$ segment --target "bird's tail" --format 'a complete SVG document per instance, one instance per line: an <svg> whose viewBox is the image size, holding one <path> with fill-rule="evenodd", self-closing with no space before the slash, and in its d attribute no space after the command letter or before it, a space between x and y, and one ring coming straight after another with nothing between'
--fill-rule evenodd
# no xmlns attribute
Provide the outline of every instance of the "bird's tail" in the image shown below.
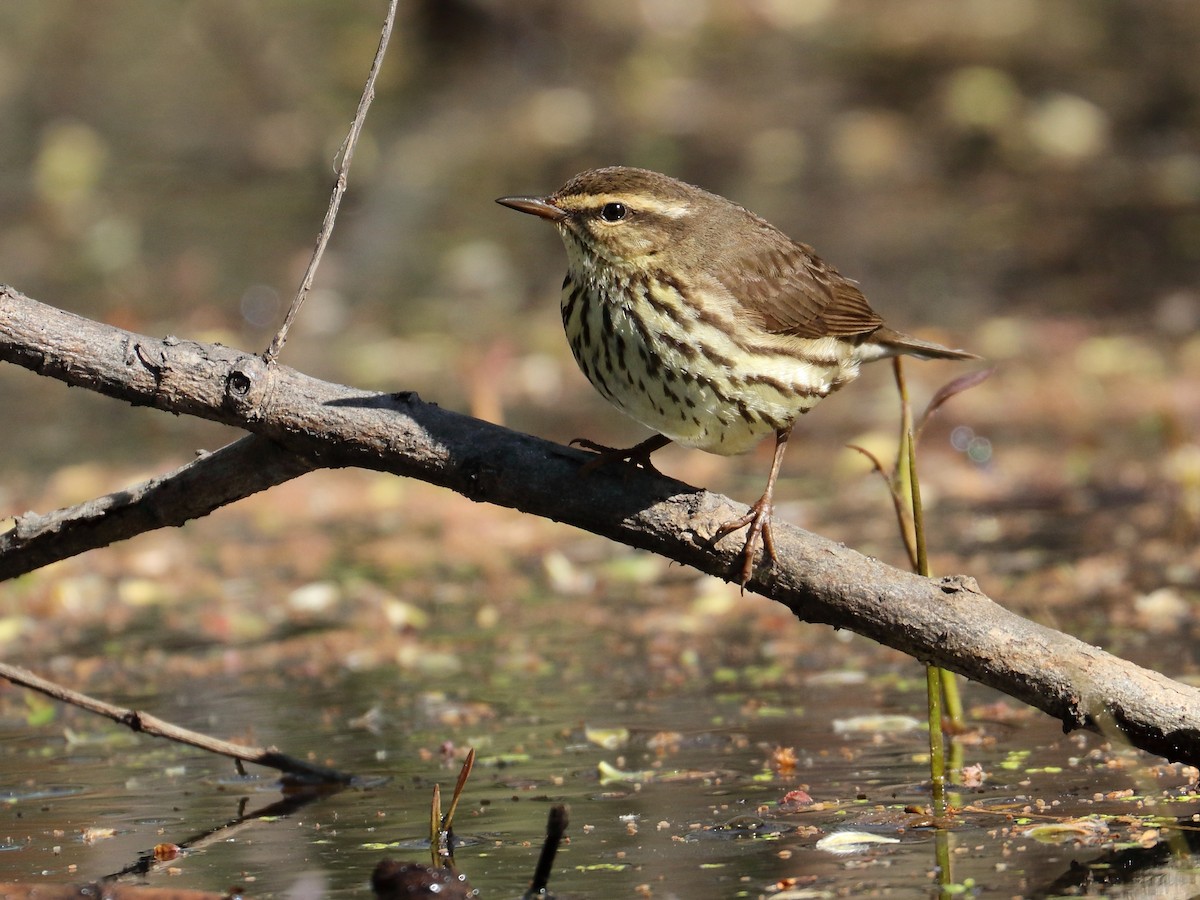
<svg viewBox="0 0 1200 900"><path fill-rule="evenodd" d="M950 348L934 342L926 341L893 329L883 325L870 335L870 342L879 346L882 351L881 356L911 355L923 359L938 359L967 360L980 359L978 355L963 350Z"/></svg>

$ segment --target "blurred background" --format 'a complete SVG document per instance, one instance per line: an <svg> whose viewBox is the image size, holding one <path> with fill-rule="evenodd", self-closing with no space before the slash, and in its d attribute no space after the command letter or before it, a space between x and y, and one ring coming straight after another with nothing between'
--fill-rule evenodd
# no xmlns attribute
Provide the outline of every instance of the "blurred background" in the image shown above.
<svg viewBox="0 0 1200 900"><path fill-rule="evenodd" d="M889 323L1002 360L1047 349L1030 341L1030 321L1080 321L1169 341L1191 336L1200 320L1200 6L1190 0L894 0L883 7L872 0L406 0L351 176L351 186L326 262L282 361L316 375L374 389L416 389L427 399L535 431L579 389L586 418L631 440L643 436L592 393L569 359L556 308L565 255L552 229L494 205L497 195L550 192L584 167L620 163L656 168L724 194L755 210L856 278ZM0 14L0 279L44 302L135 330L264 349L300 278L328 199L336 158L377 42L383 2L180 2L9 0ZM77 459L80 421L106 435L86 451L128 459L177 452L180 432L217 444L213 427L138 410L114 419L110 403L7 368L0 370L0 415L23 423L5 453L39 466ZM569 440L565 425L546 436Z"/></svg>

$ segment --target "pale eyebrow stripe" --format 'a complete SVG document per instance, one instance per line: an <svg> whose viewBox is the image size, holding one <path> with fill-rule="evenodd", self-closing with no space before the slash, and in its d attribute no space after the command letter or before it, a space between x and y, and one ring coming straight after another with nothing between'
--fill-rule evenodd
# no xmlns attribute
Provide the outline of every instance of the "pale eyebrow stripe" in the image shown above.
<svg viewBox="0 0 1200 900"><path fill-rule="evenodd" d="M639 211L649 212L677 219L689 214L693 208L689 202L682 200L667 200L641 195L633 195L635 199L631 199L631 195L607 194L600 195L589 195L587 206L591 208L598 208L610 202L624 203Z"/></svg>

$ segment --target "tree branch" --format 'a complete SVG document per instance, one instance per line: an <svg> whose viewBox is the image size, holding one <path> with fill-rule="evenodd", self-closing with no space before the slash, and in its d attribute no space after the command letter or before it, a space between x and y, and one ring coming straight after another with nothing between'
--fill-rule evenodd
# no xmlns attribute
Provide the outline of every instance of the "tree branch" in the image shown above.
<svg viewBox="0 0 1200 900"><path fill-rule="evenodd" d="M730 500L650 472L578 473L589 455L425 403L411 393L377 394L321 381L234 349L171 338L155 339L97 323L35 302L9 287L0 287L0 359L132 403L206 418L247 429L313 466L357 466L412 477L450 488L474 500L493 503L564 522L729 579L742 549L735 539L710 548L707 541L719 525L745 510ZM1066 729L1116 727L1136 746L1172 760L1200 764L1200 691L1003 610L966 578L926 579L896 569L796 527L776 523L777 566L760 567L748 587L785 605L803 620L847 628L929 663L958 672L1043 710L1062 721Z"/></svg>
<svg viewBox="0 0 1200 900"><path fill-rule="evenodd" d="M61 686L20 667L0 662L0 676L16 684L35 690L56 699L108 718L137 732L167 739L231 758L240 762L248 762L268 767L306 779L325 783L349 784L354 780L354 776L317 764L290 757L274 748L251 747L222 740L183 728L143 712L116 706Z"/></svg>
<svg viewBox="0 0 1200 900"><path fill-rule="evenodd" d="M282 448L262 436L248 435L213 453L203 453L182 468L139 484L68 508L41 515L31 512L18 516L14 527L0 536L0 580L9 579L57 561L159 528L183 525L186 521L206 515L218 508L311 471L314 465L303 457Z"/></svg>

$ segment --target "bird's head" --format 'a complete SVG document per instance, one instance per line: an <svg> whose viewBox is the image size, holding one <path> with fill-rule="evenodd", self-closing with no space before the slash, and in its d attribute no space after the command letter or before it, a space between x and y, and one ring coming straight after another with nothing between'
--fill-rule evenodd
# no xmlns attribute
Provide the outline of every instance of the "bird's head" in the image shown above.
<svg viewBox="0 0 1200 900"><path fill-rule="evenodd" d="M714 202L737 208L723 199L675 179L648 170L624 167L610 167L586 171L572 178L556 192L546 197L500 197L498 203L551 221L558 229L568 250L571 267L588 270L602 263L628 273L661 268L668 261L672 266L687 265L698 233L709 230Z"/></svg>

